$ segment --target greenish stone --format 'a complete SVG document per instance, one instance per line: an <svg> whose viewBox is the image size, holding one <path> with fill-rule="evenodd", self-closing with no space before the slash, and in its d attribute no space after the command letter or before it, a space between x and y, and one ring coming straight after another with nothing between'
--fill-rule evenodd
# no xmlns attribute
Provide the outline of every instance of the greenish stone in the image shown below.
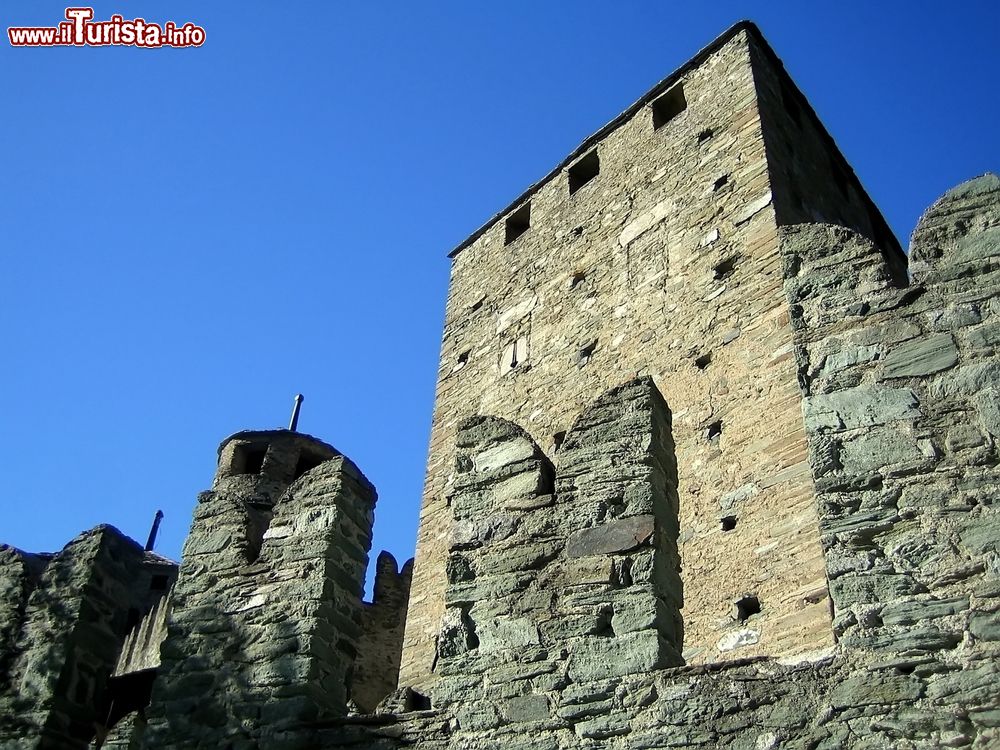
<svg viewBox="0 0 1000 750"><path fill-rule="evenodd" d="M830 693L830 702L834 707L839 708L878 704L889 705L901 702L911 702L921 697L924 688L919 681L911 677L905 676L879 675L869 673L850 678L835 686Z"/></svg>
<svg viewBox="0 0 1000 750"><path fill-rule="evenodd" d="M649 543L655 531L655 518L651 515L639 515L616 520L599 526L582 530L570 536L566 549L570 558L626 552L644 544Z"/></svg>
<svg viewBox="0 0 1000 750"><path fill-rule="evenodd" d="M1000 641L1000 612L977 612L971 617L969 625L969 630L972 635L981 640L990 641Z"/></svg>
<svg viewBox="0 0 1000 750"><path fill-rule="evenodd" d="M578 682L594 681L616 676L646 672L668 665L667 654L656 631L643 631L616 637L591 637L571 645L569 675L572 680Z"/></svg>
<svg viewBox="0 0 1000 750"><path fill-rule="evenodd" d="M897 602L887 605L880 614L885 625L900 626L912 625L918 622L957 614L969 608L969 598L955 598L953 599L909 601L905 602Z"/></svg>
<svg viewBox="0 0 1000 750"><path fill-rule="evenodd" d="M508 721L516 723L536 721L542 721L550 718L550 711L548 699L543 695L527 695L510 698L505 701L502 712Z"/></svg>
<svg viewBox="0 0 1000 750"><path fill-rule="evenodd" d="M884 361L882 376L887 379L924 376L950 368L958 362L958 351L951 333L942 333L898 345L887 354Z"/></svg>
<svg viewBox="0 0 1000 750"><path fill-rule="evenodd" d="M881 386L863 386L806 398L803 403L804 417L807 429L811 431L837 431L884 424L900 420L920 417L919 400L910 388L889 388Z"/></svg>

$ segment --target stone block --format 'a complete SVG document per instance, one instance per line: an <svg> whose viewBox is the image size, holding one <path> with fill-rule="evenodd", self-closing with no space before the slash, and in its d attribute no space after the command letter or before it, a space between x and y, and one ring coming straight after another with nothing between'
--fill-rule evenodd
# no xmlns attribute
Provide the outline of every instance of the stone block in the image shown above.
<svg viewBox="0 0 1000 750"><path fill-rule="evenodd" d="M910 595L921 593L923 587L910 576L905 574L890 574L866 572L858 574L846 574L830 581L830 589L831 597L838 609L847 608L855 604L872 604L889 602Z"/></svg>
<svg viewBox="0 0 1000 750"><path fill-rule="evenodd" d="M440 657L445 659L463 654L477 647L479 643L474 624L466 611L460 608L447 608L442 621L438 641L438 653Z"/></svg>
<svg viewBox="0 0 1000 750"><path fill-rule="evenodd" d="M1000 437L1000 390L993 386L984 388L976 393L973 400L984 428L995 437Z"/></svg>
<svg viewBox="0 0 1000 750"><path fill-rule="evenodd" d="M807 397L804 401L804 417L807 429L821 431L838 431L887 424L895 421L913 419L920 416L919 401L910 388L888 388L880 386L862 386L832 393Z"/></svg>
<svg viewBox="0 0 1000 750"><path fill-rule="evenodd" d="M919 465L927 461L927 457L915 439L906 433L897 430L877 429L844 441L841 448L840 457L844 473L849 476L865 477L891 470L895 467L906 467Z"/></svg>
<svg viewBox="0 0 1000 750"><path fill-rule="evenodd" d="M867 345L868 346L847 347L825 357L819 371L819 376L826 376L834 374L854 365L872 362L878 357L881 348L876 345Z"/></svg>
<svg viewBox="0 0 1000 750"><path fill-rule="evenodd" d="M625 735L631 731L627 718L620 715L613 714L608 716L599 717L578 722L574 727L575 732L584 739L597 740L602 740Z"/></svg>
<svg viewBox="0 0 1000 750"><path fill-rule="evenodd" d="M623 596L617 597L614 603L614 614L611 620L611 627L617 636L624 634L643 630L658 629L663 632L665 628L665 623L660 622L666 619L665 605L653 596L651 592L641 591L635 596Z"/></svg>
<svg viewBox="0 0 1000 750"><path fill-rule="evenodd" d="M969 600L965 598L955 598L951 599L936 599L896 602L888 604L881 613L881 617L885 625L896 626L909 626L919 622L957 614L969 609Z"/></svg>
<svg viewBox="0 0 1000 750"><path fill-rule="evenodd" d="M535 455L535 447L530 440L525 437L517 436L512 439L490 446L473 455L472 459L474 467L477 472L491 472L505 466L530 459Z"/></svg>
<svg viewBox="0 0 1000 750"><path fill-rule="evenodd" d="M497 618L479 623L477 629L480 653L490 653L510 649L522 649L526 647L539 645L540 639L537 625L531 619L511 617L513 618Z"/></svg>
<svg viewBox="0 0 1000 750"><path fill-rule="evenodd" d="M882 373L882 377L887 379L925 376L953 367L958 361L958 351L953 336L947 332L900 344L890 350L884 359Z"/></svg>
<svg viewBox="0 0 1000 750"><path fill-rule="evenodd" d="M468 731L486 731L500 726L504 721L499 709L493 702L479 700L475 701L465 700L458 705L455 712L455 717L459 728Z"/></svg>
<svg viewBox="0 0 1000 750"><path fill-rule="evenodd" d="M567 553L571 558L627 552L645 544L649 544L655 532L655 518L651 515L640 515L609 522L600 526L582 530L570 536L567 545Z"/></svg>
<svg viewBox="0 0 1000 750"><path fill-rule="evenodd" d="M1000 641L1000 611L993 612L975 612L970 619L969 626L969 632L978 639L986 641Z"/></svg>
<svg viewBox="0 0 1000 750"><path fill-rule="evenodd" d="M974 559L978 559L987 552L1000 552L1000 513L991 513L970 517L963 522L959 529L959 539L961 545Z"/></svg>
<svg viewBox="0 0 1000 750"><path fill-rule="evenodd" d="M643 673L670 665L672 661L658 633L654 631L643 631L616 637L592 637L570 644L569 678L578 682L595 681L630 674Z"/></svg>
<svg viewBox="0 0 1000 750"><path fill-rule="evenodd" d="M923 689L919 681L910 677L869 673L850 678L835 686L830 695L830 702L836 708L845 708L870 705L891 705L901 703L909 703L922 697Z"/></svg>
<svg viewBox="0 0 1000 750"><path fill-rule="evenodd" d="M534 694L515 697L506 699L503 703L502 712L507 721L515 723L542 721L550 719L550 711L549 702L546 696Z"/></svg>

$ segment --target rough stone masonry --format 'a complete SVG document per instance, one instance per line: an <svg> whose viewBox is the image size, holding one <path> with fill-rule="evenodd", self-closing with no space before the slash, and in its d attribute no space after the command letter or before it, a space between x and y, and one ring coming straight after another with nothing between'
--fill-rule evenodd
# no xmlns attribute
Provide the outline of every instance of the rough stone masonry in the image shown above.
<svg viewBox="0 0 1000 750"><path fill-rule="evenodd" d="M905 255L831 139L755 26L741 22L600 131L452 253L453 265L415 567L379 556L373 603L361 601L377 494L357 466L327 443L287 430L237 433L222 444L213 488L200 496L180 568L103 525L51 556L0 547L0 746L15 748L367 748L567 750L571 748L991 748L1000 743L1000 177L985 174L949 191L923 214Z"/></svg>

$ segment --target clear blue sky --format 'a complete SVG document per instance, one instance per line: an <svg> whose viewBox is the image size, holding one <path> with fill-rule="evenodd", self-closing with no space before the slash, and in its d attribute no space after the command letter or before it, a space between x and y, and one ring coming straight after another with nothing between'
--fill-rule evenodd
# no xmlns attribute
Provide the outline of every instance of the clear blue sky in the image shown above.
<svg viewBox="0 0 1000 750"><path fill-rule="evenodd" d="M970 176L999 168L1000 2L976 2L581 2L119 2L96 3L94 14L199 23L208 35L200 49L16 49L0 44L1 140L0 395L0 540L34 551L56 550L84 529L106 521L143 542L156 508L165 510L159 551L178 557L198 491L210 487L218 442L235 430L285 426L295 392L306 394L300 428L332 443L355 460L380 490L375 543L404 559L413 553L448 272L447 252L593 132L739 18L756 20L905 244L921 211L943 191ZM36 0L3 0L2 26L58 23L66 4Z"/></svg>

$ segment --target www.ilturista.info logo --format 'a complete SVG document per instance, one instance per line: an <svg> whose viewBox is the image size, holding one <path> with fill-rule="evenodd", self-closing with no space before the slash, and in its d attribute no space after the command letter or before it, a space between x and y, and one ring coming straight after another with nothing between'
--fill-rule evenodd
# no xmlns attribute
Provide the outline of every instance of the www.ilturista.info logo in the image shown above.
<svg viewBox="0 0 1000 750"><path fill-rule="evenodd" d="M53 27L9 27L7 31L11 45L17 47L58 46L108 46L115 45L153 48L201 46L205 41L206 34L204 29L190 22L180 25L170 22L160 24L139 18L127 20L121 15L112 15L109 21L95 22L93 7L70 7L65 10L66 20Z"/></svg>

